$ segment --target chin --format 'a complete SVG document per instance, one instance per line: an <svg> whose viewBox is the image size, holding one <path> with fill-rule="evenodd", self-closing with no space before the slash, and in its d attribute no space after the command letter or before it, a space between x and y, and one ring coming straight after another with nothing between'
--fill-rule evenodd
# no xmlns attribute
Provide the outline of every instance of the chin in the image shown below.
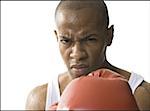
<svg viewBox="0 0 150 111"><path fill-rule="evenodd" d="M72 78L78 78L79 77L88 75L90 72L80 73L74 73L72 72L71 74Z"/></svg>

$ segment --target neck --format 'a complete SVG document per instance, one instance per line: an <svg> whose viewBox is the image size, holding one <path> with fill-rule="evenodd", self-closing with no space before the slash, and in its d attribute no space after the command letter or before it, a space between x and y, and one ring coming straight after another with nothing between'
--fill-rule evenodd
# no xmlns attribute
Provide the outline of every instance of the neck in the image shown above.
<svg viewBox="0 0 150 111"><path fill-rule="evenodd" d="M130 73L129 72L122 69L116 67L112 65L106 60L101 68L106 68L118 73L123 76L127 79L131 78L130 77Z"/></svg>

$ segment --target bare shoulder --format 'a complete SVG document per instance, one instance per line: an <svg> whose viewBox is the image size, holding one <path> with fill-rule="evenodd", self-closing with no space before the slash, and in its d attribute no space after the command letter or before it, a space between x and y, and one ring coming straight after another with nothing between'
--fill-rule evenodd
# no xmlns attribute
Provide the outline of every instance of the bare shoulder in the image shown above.
<svg viewBox="0 0 150 111"><path fill-rule="evenodd" d="M59 83L60 93L61 95L66 86L70 81L68 78L68 76L67 72L65 72L59 75Z"/></svg>
<svg viewBox="0 0 150 111"><path fill-rule="evenodd" d="M144 96L143 94L147 94L147 96L149 96L150 97L150 83L147 82L145 81L142 82L141 85L136 89L135 94L142 94ZM144 93L143 93L144 92ZM142 93L143 93L143 94ZM150 99L150 98L149 99Z"/></svg>
<svg viewBox="0 0 150 111"><path fill-rule="evenodd" d="M47 85L49 84L43 84L45 85L38 86L33 89L29 94L27 98L26 105L26 110L44 110L45 108L46 99Z"/></svg>
<svg viewBox="0 0 150 111"><path fill-rule="evenodd" d="M143 81L141 85L137 88L134 94L136 100L138 105L141 110L150 110L150 83Z"/></svg>
<svg viewBox="0 0 150 111"><path fill-rule="evenodd" d="M141 87L145 88L150 94L150 83L149 83L145 81L141 84Z"/></svg>

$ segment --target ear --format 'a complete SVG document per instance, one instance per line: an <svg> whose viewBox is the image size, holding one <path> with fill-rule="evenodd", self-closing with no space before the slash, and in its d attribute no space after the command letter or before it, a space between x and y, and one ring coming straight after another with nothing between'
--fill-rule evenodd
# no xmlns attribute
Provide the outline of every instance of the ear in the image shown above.
<svg viewBox="0 0 150 111"><path fill-rule="evenodd" d="M114 25L111 25L111 27L107 29L107 46L110 46L112 42L114 34Z"/></svg>
<svg viewBox="0 0 150 111"><path fill-rule="evenodd" d="M58 37L57 32L58 31L54 30L55 35L58 42Z"/></svg>

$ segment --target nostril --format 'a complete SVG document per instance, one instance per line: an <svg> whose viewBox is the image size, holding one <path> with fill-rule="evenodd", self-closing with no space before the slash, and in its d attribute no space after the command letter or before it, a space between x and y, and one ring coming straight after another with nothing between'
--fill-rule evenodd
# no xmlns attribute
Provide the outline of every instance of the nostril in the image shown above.
<svg viewBox="0 0 150 111"><path fill-rule="evenodd" d="M82 50L76 50L78 51L73 51L70 53L70 57L76 60L78 60L83 59L87 57L86 51Z"/></svg>
<svg viewBox="0 0 150 111"><path fill-rule="evenodd" d="M78 59L82 58L83 55L81 54L84 52L76 51L77 52L73 51L72 52L70 55L71 58Z"/></svg>

